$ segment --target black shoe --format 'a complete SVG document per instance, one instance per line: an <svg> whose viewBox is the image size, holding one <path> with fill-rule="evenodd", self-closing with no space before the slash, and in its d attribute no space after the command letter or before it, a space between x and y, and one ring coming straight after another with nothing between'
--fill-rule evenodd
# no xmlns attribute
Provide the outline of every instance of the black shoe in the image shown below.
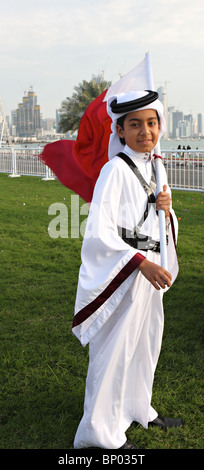
<svg viewBox="0 0 204 470"><path fill-rule="evenodd" d="M134 444L127 440L124 445L119 448L119 450L126 449L126 450L131 449L138 449Z"/></svg>
<svg viewBox="0 0 204 470"><path fill-rule="evenodd" d="M179 419L170 418L166 418L160 417L158 416L156 419L148 423L150 425L156 426L160 426L161 428L165 430L168 428L170 428L182 426L182 421Z"/></svg>

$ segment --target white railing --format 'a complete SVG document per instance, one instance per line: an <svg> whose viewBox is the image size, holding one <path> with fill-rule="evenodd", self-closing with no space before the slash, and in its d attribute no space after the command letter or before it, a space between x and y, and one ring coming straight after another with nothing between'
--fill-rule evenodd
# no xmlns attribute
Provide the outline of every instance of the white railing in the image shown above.
<svg viewBox="0 0 204 470"><path fill-rule="evenodd" d="M204 191L204 150L196 150L182 151L162 150L162 157L167 173L169 185L173 189L193 190ZM39 176L46 180L53 179L55 178L54 173L45 165L40 161L39 156L43 149L41 148L20 148L0 147L0 172L9 174L9 176L14 177L25 175Z"/></svg>
<svg viewBox="0 0 204 470"><path fill-rule="evenodd" d="M163 150L162 152L163 162L165 166L167 174L169 186L173 189L178 189L193 190L204 191L204 150L194 150L182 151Z"/></svg>
<svg viewBox="0 0 204 470"><path fill-rule="evenodd" d="M46 180L55 178L54 173L44 164L40 161L39 156L42 152L43 148L17 148L17 149L6 147L2 147L0 150L0 172L8 173L10 177L15 177L23 175L37 176L41 177Z"/></svg>

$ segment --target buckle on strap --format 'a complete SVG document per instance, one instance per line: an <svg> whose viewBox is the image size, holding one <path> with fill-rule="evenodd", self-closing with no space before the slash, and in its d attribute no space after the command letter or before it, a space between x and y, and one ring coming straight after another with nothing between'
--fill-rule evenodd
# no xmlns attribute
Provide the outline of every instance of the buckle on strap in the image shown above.
<svg viewBox="0 0 204 470"><path fill-rule="evenodd" d="M138 234L134 228L134 230L130 230L118 226L118 233L121 238L128 244L132 247L139 250L146 251L150 250L156 252L160 252L160 242L152 239L152 237L148 237L147 235ZM168 246L168 234L166 237L166 242Z"/></svg>

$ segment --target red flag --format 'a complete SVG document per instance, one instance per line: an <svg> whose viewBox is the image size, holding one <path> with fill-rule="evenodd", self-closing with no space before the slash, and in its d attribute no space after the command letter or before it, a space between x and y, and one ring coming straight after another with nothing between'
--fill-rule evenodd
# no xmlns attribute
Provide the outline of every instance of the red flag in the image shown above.
<svg viewBox="0 0 204 470"><path fill-rule="evenodd" d="M81 119L77 139L76 141L66 140L57 141L46 145L40 157L43 162L53 171L61 183L81 196L85 201L90 202L92 198L93 190L101 169L104 164L108 161L108 146L111 129L111 120L106 111L106 104L103 100L107 92L107 89L91 103L87 108Z"/></svg>
<svg viewBox="0 0 204 470"><path fill-rule="evenodd" d="M40 157L43 162L51 169L63 184L77 193L87 202L91 202L94 187L102 166L108 161L108 149L109 139L111 132L111 120L107 113L106 104L108 97L120 92L138 90L148 89L149 77L151 70L149 53L146 53L145 59L98 97L88 106L80 122L78 136L76 141L65 140L59 141L46 145Z"/></svg>

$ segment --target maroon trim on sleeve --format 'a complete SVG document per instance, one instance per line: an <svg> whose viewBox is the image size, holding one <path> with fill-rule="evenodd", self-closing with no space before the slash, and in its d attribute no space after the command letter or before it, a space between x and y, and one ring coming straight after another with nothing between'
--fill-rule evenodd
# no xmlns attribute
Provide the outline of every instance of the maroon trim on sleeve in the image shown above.
<svg viewBox="0 0 204 470"><path fill-rule="evenodd" d="M172 215L170 212L170 220L172 232L174 244L175 246L175 250L176 248L176 240L175 229Z"/></svg>
<svg viewBox="0 0 204 470"><path fill-rule="evenodd" d="M153 155L153 156L155 159L158 158L162 160L162 157L158 155L154 154Z"/></svg>
<svg viewBox="0 0 204 470"><path fill-rule="evenodd" d="M78 312L74 317L72 328L76 327L84 321L96 311L115 291L139 265L145 258L144 256L137 252L131 259L121 270L100 295L95 298L92 302Z"/></svg>

